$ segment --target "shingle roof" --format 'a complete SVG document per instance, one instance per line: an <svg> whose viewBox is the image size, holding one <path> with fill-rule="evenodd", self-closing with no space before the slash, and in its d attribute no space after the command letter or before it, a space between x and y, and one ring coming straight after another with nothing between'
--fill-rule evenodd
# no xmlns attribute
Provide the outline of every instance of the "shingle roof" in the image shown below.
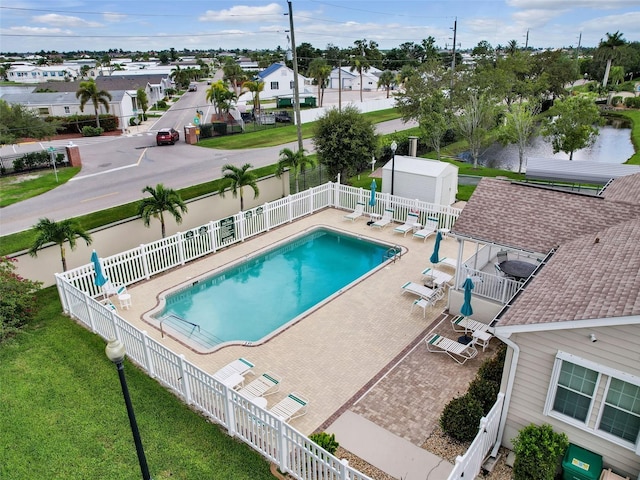
<svg viewBox="0 0 640 480"><path fill-rule="evenodd" d="M100 76L95 79L98 88L102 90L106 90L110 92L116 90L136 90L139 88L145 88L148 82L153 85L161 82L161 80L167 78L167 75L159 74L153 75L141 75L119 76L112 77L110 76ZM47 82L42 84L38 84L35 88L46 88L50 90L54 90L60 92L76 92L79 87L79 81L77 82Z"/></svg>
<svg viewBox="0 0 640 480"><path fill-rule="evenodd" d="M640 205L640 174L635 174L616 179L604 189L602 195L607 201L611 201Z"/></svg>
<svg viewBox="0 0 640 480"><path fill-rule="evenodd" d="M80 104L80 100L76 98L75 93L69 92L44 92L42 93L29 93L7 94L1 95L0 98L10 104L20 104L33 107L55 105L76 105ZM120 103L126 92L121 90L110 91L112 98L109 102L111 104Z"/></svg>
<svg viewBox="0 0 640 480"><path fill-rule="evenodd" d="M606 198L584 195L502 180L483 178L452 228L452 233L490 243L495 243L537 253L546 253L556 246L561 245L582 235L602 230L638 216L638 207L630 204L610 201Z"/></svg>
<svg viewBox="0 0 640 480"><path fill-rule="evenodd" d="M564 243L501 318L497 326L527 325L568 321L640 315L640 214L636 218L605 229L599 229L572 241Z"/></svg>
<svg viewBox="0 0 640 480"><path fill-rule="evenodd" d="M267 77L273 73L274 72L281 68L286 68L285 65L278 63L274 63L262 71L257 74L259 78L263 79Z"/></svg>

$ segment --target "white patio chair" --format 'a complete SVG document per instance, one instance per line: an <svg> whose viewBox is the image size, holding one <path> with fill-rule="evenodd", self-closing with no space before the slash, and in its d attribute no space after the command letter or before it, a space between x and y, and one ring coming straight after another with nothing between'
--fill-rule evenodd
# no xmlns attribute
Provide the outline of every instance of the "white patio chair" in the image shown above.
<svg viewBox="0 0 640 480"><path fill-rule="evenodd" d="M362 202L358 202L355 207L354 211L346 215L344 215L344 218L353 221L360 217L364 214L364 207L366 205Z"/></svg>
<svg viewBox="0 0 640 480"><path fill-rule="evenodd" d="M467 360L477 357L478 352L474 345L474 341L466 345L437 334L435 334L426 340L425 341L428 351L434 353L445 353L448 355L458 363L463 365Z"/></svg>
<svg viewBox="0 0 640 480"><path fill-rule="evenodd" d="M406 233L410 231L417 226L421 226L418 222L419 218L418 214L413 212L408 212L407 216L404 224L394 228L394 232L401 233L406 237Z"/></svg>
<svg viewBox="0 0 640 480"><path fill-rule="evenodd" d="M429 218L426 222L423 228L413 233L413 237L421 239L424 241L432 235L436 234L438 227L438 223L437 219Z"/></svg>
<svg viewBox="0 0 640 480"><path fill-rule="evenodd" d="M280 377L270 372L266 372L256 378L247 385L239 390L238 393L251 400L252 398L262 397L278 392L281 381Z"/></svg>
<svg viewBox="0 0 640 480"><path fill-rule="evenodd" d="M242 357L238 359L231 362L220 369L213 374L213 377L218 380L223 382L230 377L235 375L239 375L252 374L252 369L255 365Z"/></svg>
<svg viewBox="0 0 640 480"><path fill-rule="evenodd" d="M393 217L394 211L393 209L385 209L382 218L375 222L370 226L375 227L382 229L387 226L387 225L393 221Z"/></svg>
<svg viewBox="0 0 640 480"><path fill-rule="evenodd" d="M307 413L307 409L308 401L298 394L293 392L286 397L274 405L269 411L269 412L287 422L291 420Z"/></svg>

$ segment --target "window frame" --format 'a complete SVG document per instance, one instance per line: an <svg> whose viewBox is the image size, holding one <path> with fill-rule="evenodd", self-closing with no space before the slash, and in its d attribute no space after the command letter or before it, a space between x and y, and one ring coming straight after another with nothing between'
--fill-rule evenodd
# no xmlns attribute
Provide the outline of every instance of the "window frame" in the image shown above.
<svg viewBox="0 0 640 480"><path fill-rule="evenodd" d="M271 81L270 84L270 89L273 90L279 90L279 82L277 81Z"/></svg>
<svg viewBox="0 0 640 480"><path fill-rule="evenodd" d="M543 414L587 432L595 436L631 450L636 454L640 456L640 430L636 439L635 444L605 431L599 429L612 378L640 387L640 378L632 375L562 351L557 352L550 378L550 382L544 407ZM562 364L565 361L596 372L598 376L585 421L581 421L557 411L553 409L558 387ZM596 414L594 420L592 420L594 409ZM604 387L601 385L604 380Z"/></svg>

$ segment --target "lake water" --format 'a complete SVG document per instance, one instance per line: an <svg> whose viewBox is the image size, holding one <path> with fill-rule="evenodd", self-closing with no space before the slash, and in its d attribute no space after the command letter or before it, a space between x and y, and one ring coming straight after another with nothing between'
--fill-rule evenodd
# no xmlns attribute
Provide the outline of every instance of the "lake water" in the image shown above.
<svg viewBox="0 0 640 480"><path fill-rule="evenodd" d="M616 128L612 126L603 126L593 146L575 151L573 155L573 161L586 161L621 164L630 158L635 152L631 139L631 128ZM487 167L514 171L518 171L519 157L517 145L508 145L503 147L499 142L494 144L482 151L478 160L479 164ZM554 158L569 160L569 155L563 152L553 153L552 144L539 136L532 139L525 151L525 161L522 169L526 171L526 157ZM471 162L469 151L459 155L460 159Z"/></svg>

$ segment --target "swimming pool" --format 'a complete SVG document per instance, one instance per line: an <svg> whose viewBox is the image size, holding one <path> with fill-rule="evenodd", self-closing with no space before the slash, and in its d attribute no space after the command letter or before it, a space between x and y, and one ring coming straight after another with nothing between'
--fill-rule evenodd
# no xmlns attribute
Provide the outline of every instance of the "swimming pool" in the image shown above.
<svg viewBox="0 0 640 480"><path fill-rule="evenodd" d="M317 228L213 275L209 274L160 295L161 306L152 316L166 326L170 326L182 335L194 339L207 350L226 343L254 343L263 341L327 301L346 287L380 267L390 246L324 228Z"/></svg>

